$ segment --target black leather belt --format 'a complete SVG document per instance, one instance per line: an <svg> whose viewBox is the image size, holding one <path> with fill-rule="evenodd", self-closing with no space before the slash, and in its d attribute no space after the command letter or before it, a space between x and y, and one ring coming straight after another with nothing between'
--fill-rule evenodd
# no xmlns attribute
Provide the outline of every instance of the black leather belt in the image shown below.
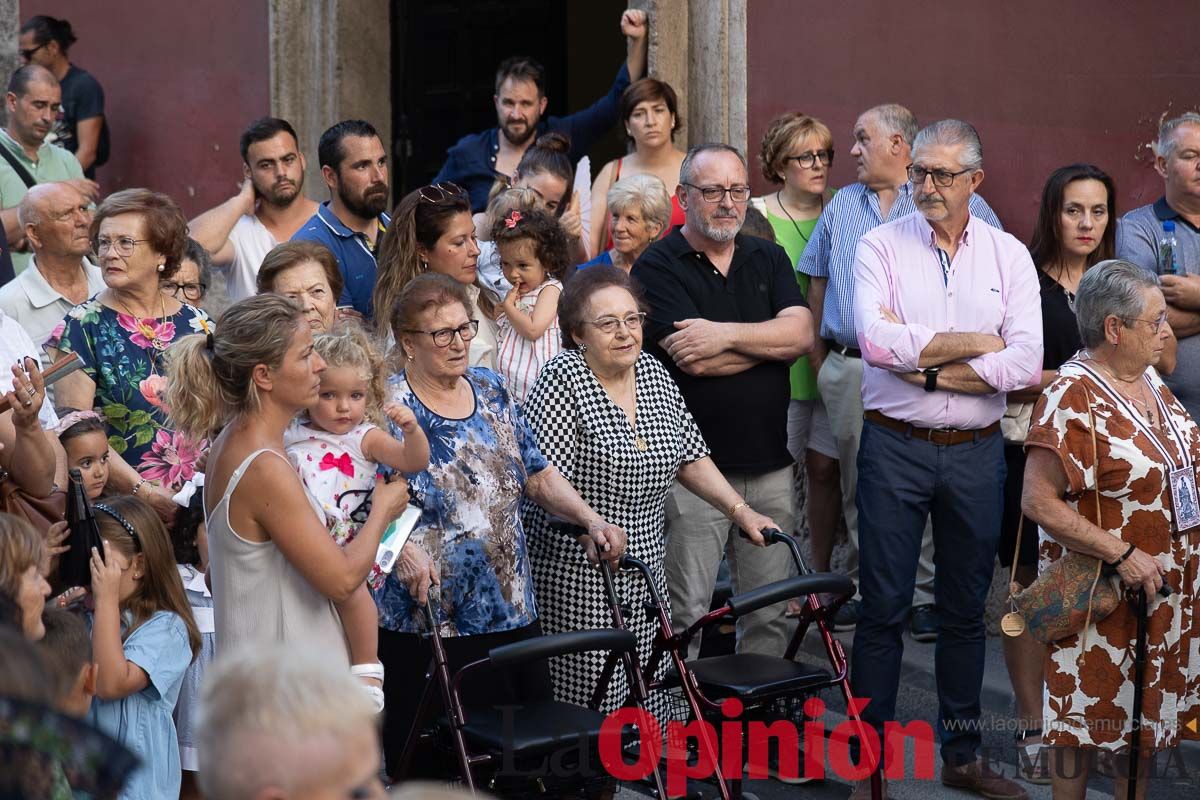
<svg viewBox="0 0 1200 800"><path fill-rule="evenodd" d="M861 352L859 349L845 346L834 340L827 339L823 340L825 345L830 352L835 352L841 355L852 358L861 359Z"/></svg>

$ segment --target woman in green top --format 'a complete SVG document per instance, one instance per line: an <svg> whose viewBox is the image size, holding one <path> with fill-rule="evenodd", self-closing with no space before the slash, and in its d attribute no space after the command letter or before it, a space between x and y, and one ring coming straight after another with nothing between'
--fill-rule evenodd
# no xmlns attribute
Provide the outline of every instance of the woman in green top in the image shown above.
<svg viewBox="0 0 1200 800"><path fill-rule="evenodd" d="M752 200L752 205L764 214L773 228L777 243L784 248L794 265L798 262L826 202L833 195L827 184L834 153L831 130L821 121L798 112L789 112L770 122L761 144L760 163L763 177L779 187L776 191ZM801 357L791 367L791 399L788 418L788 448L798 464L804 463L807 479L807 517L812 539L813 567L820 571L828 570L841 501L837 452L825 410L818 393L816 375L807 357ZM803 292L807 294L809 278L797 272L797 279Z"/></svg>

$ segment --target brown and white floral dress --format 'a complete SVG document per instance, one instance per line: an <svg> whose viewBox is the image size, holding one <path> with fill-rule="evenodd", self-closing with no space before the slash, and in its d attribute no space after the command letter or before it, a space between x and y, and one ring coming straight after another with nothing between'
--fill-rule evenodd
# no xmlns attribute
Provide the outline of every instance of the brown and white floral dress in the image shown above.
<svg viewBox="0 0 1200 800"><path fill-rule="evenodd" d="M1091 490L1100 488L1100 527L1154 557L1165 569L1165 579L1174 591L1170 598L1151 598L1143 707L1143 746L1159 749L1175 746L1181 738L1200 738L1187 724L1200 717L1200 631L1196 619L1200 557L1200 526L1181 533L1175 529L1168 478L1171 470L1200 463L1200 430L1152 368L1144 376L1156 401L1162 429L1152 428L1090 362L1077 358L1067 362L1036 404L1026 445L1048 448L1059 456L1068 481L1067 504L1094 523L1097 507ZM1127 745L1131 729L1136 621L1132 605L1123 602L1116 611L1081 634L1063 639L1047 648L1044 742L1051 745L1118 750ZM1042 531L1040 546L1040 569L1064 555L1064 548ZM1090 400L1096 429L1096 464L1088 408Z"/></svg>

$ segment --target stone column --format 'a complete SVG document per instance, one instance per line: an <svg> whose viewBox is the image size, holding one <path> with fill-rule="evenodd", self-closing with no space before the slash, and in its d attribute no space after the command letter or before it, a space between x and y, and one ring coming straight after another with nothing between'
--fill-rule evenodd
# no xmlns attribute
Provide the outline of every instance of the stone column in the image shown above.
<svg viewBox="0 0 1200 800"><path fill-rule="evenodd" d="M636 0L629 5L646 9L651 17L649 65L651 73L671 84L679 96L681 128L675 142L682 148L701 142L727 142L745 151L747 143L746 108L746 0Z"/></svg>
<svg viewBox="0 0 1200 800"><path fill-rule="evenodd" d="M392 145L391 64L391 26L388 0L270 0L270 77L272 114L288 120L296 129L307 162L306 193L315 200L327 198L317 159L317 146L321 133L339 120L357 117L371 122L379 132L386 151L390 154Z"/></svg>
<svg viewBox="0 0 1200 800"><path fill-rule="evenodd" d="M21 22L18 0L0 0L0 72L3 76L3 82L7 86L8 78L20 65L20 59L17 52L18 32ZM0 103L0 125L7 125L7 112L4 104Z"/></svg>

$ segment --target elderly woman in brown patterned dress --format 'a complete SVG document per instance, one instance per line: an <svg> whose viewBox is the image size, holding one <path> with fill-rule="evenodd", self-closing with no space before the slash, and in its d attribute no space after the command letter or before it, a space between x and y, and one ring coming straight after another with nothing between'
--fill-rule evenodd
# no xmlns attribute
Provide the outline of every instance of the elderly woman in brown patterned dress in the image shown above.
<svg viewBox="0 0 1200 800"><path fill-rule="evenodd" d="M1200 463L1200 430L1154 370L1170 333L1164 300L1155 276L1125 261L1109 260L1090 268L1080 282L1074 308L1085 349L1065 364L1036 405L1026 445L1029 449L1023 496L1023 512L1042 529L1040 560L1043 569L1070 550L1099 558L1115 567L1122 586L1132 590L1145 589L1150 606L1141 749L1153 752L1175 746L1181 738L1198 738L1185 724L1200 713L1200 663L1194 613L1200 557L1200 527L1195 510L1196 465ZM1091 751L1114 753L1128 747L1131 729L1136 621L1131 604L1122 602L1107 618L1092 621L1085 631L1048 646L1044 742L1053 748L1050 765L1055 799L1085 797ZM1118 764L1116 797L1125 797L1124 771ZM1168 599L1155 594L1164 581L1175 591ZM1096 520L1095 492L1099 493L1100 520ZM1138 780L1138 796L1144 795L1145 780Z"/></svg>

